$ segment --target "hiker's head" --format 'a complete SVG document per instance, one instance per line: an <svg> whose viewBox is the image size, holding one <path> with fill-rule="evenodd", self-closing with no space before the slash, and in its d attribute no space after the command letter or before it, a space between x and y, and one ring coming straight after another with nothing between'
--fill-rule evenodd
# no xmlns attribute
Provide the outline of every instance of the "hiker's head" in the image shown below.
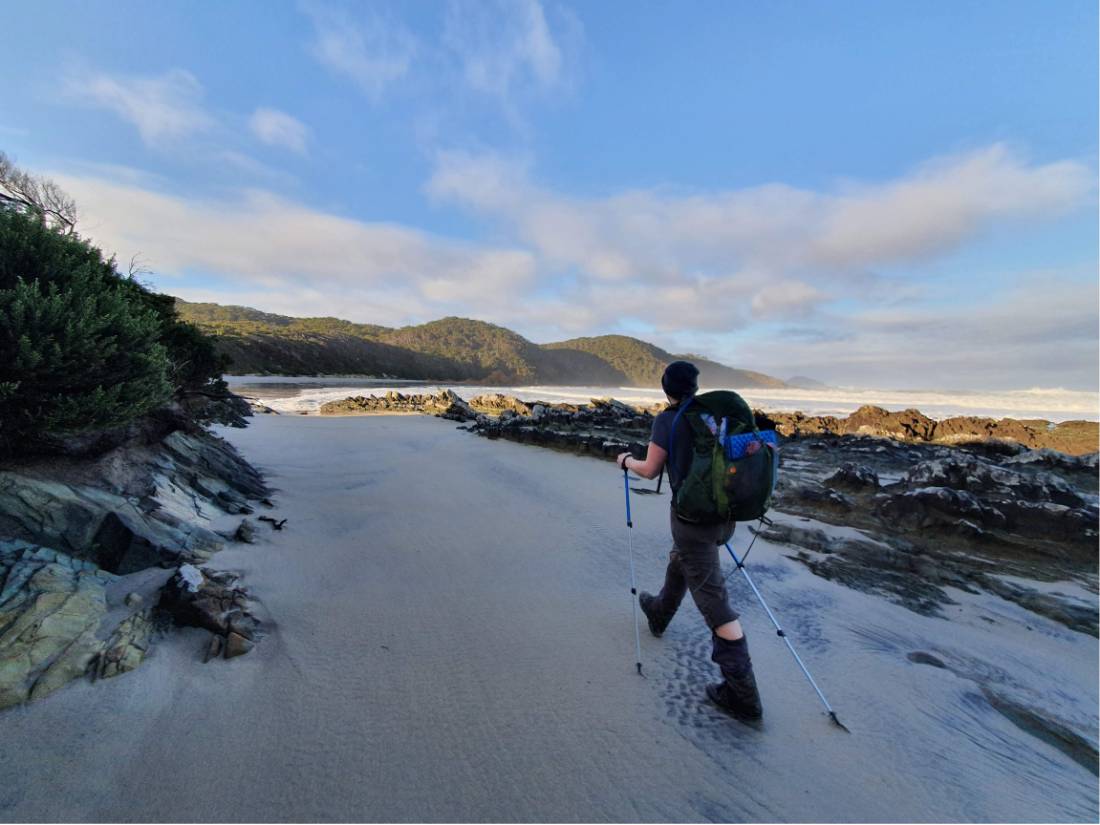
<svg viewBox="0 0 1100 825"><path fill-rule="evenodd" d="M698 388L697 382L699 371L692 363L685 361L674 361L667 366L662 376L662 388L671 401L678 402L695 394Z"/></svg>

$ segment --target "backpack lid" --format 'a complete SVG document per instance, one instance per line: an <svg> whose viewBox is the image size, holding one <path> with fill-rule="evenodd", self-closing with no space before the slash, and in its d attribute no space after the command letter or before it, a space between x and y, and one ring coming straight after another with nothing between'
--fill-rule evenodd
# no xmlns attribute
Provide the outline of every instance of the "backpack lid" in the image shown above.
<svg viewBox="0 0 1100 825"><path fill-rule="evenodd" d="M716 390L694 396L694 401L699 407L713 415L715 419L728 418L742 425L740 430L756 431L755 416L747 403L738 393L728 390ZM735 430L730 429L730 433L734 434Z"/></svg>
<svg viewBox="0 0 1100 825"><path fill-rule="evenodd" d="M685 418L685 422L690 426L693 440L699 445L715 438L698 417L704 413L710 413L718 422L723 418L730 418L731 426L726 431L731 435L747 432L757 432L754 414L749 406L738 393L727 390L717 390L687 397L681 402L670 428L670 441L667 462L673 462L673 449L676 427L681 417Z"/></svg>

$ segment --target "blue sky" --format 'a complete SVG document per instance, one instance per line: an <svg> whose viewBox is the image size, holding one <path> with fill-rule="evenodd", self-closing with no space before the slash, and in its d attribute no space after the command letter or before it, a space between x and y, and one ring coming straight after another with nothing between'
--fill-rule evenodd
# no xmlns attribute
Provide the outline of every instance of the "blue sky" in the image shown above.
<svg viewBox="0 0 1100 825"><path fill-rule="evenodd" d="M398 325L454 314L501 323L537 341L618 331L783 377L801 374L844 385L944 389L1097 388L1097 11L1095 2L832 2L556 3L533 0L378 3L40 2L5 8L6 47L0 55L0 147L25 168L57 178L79 201L82 232L125 261L139 254L157 288L187 298Z"/></svg>

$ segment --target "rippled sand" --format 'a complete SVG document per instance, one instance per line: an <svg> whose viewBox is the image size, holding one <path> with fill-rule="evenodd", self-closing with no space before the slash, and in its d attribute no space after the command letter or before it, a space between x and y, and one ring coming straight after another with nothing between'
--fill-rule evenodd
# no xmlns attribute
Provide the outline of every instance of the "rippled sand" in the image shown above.
<svg viewBox="0 0 1100 825"><path fill-rule="evenodd" d="M226 435L268 473L288 529L218 554L214 566L239 570L262 603L270 634L250 655L201 665L202 633L191 630L172 635L137 672L96 684L78 683L34 705L0 714L0 816L3 820L274 821L298 820L433 821L1096 821L1098 809L1096 775L1062 750L1019 727L986 698L990 687L1025 704L1049 707L1096 743L1097 643L1005 602L958 593L949 620L919 616L887 602L817 578L783 555L788 549L758 541L749 562L753 575L853 735L833 727L741 579L730 584L747 629L767 716L759 732L729 721L699 699L712 674L706 629L689 603L660 640L642 635L645 680L635 674L621 478L609 463L473 437L440 420L404 417L325 418L259 416L249 429ZM668 546L667 495L634 498L634 548L640 587L658 586Z"/></svg>

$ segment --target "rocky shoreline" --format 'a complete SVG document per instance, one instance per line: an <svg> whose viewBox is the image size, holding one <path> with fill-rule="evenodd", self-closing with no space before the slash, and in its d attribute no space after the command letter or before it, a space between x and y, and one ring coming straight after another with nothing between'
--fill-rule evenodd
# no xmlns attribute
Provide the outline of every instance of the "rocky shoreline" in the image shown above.
<svg viewBox="0 0 1100 825"><path fill-rule="evenodd" d="M1081 632L1097 636L1097 452L1097 422L1050 422L958 417L936 422L913 410L896 413L865 406L845 419L756 412L759 427L776 429L782 436L781 470L772 523L759 525L762 536L790 547L792 556L818 575L861 590L877 593L923 614L942 614L958 593L985 591ZM638 408L607 398L580 405L527 401L495 393L464 400L449 390L432 395L359 396L322 405L321 414L424 413L459 422L462 428L491 439L499 438L608 459L627 449L643 455L659 405Z"/></svg>
<svg viewBox="0 0 1100 825"><path fill-rule="evenodd" d="M49 457L9 464L0 469L0 709L43 697L81 675L102 679L137 668L160 633L173 625L204 627L212 634L204 655L232 657L247 652L263 633L249 596L232 574L201 567L229 541L252 541L256 527L247 517L258 507L273 507L264 479L227 442L180 418L172 428L150 424L95 457Z"/></svg>
<svg viewBox="0 0 1100 825"><path fill-rule="evenodd" d="M420 413L472 424L479 434L564 448L579 452L610 455L625 443L645 447L654 416L666 407L662 404L629 405L614 399L593 399L587 404L575 404L528 401L497 393L479 395L465 401L450 389L433 394L408 394L392 391L380 396L354 396L320 405L321 415ZM1050 422L1045 420L955 416L938 421L913 409L893 412L873 406L863 406L845 418L754 410L760 429L774 429L787 439L817 436L869 436L910 443L957 445L1003 442L1007 449L1022 448L1052 450L1070 455L1087 455L1100 449L1100 423L1091 421Z"/></svg>

